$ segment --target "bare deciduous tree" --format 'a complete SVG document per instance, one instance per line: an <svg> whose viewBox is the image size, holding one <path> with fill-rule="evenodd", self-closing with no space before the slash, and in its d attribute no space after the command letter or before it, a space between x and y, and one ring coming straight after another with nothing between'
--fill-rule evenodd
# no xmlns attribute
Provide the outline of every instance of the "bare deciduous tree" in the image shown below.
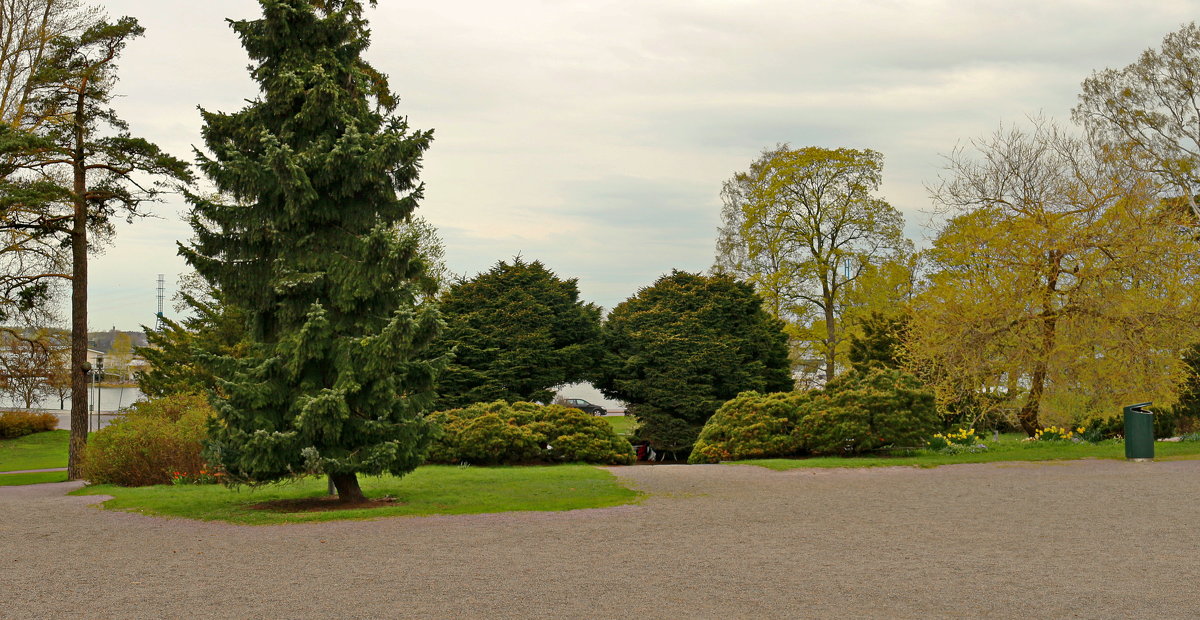
<svg viewBox="0 0 1200 620"><path fill-rule="evenodd" d="M1200 204L1196 201L1200 190L1200 28L1193 22L1165 36L1160 48L1145 50L1137 61L1121 69L1106 69L1095 73L1083 82L1079 103L1073 110L1074 119L1086 127L1093 138L1100 143L1125 152L1127 161L1139 169L1152 174L1159 184L1161 194L1183 200L1200 219Z"/></svg>
<svg viewBox="0 0 1200 620"><path fill-rule="evenodd" d="M0 351L0 388L15 402L21 403L25 409L31 408L40 400L51 393L49 375L53 357L52 344L45 334L41 333L32 338L23 338L8 334L4 334L4 344Z"/></svg>

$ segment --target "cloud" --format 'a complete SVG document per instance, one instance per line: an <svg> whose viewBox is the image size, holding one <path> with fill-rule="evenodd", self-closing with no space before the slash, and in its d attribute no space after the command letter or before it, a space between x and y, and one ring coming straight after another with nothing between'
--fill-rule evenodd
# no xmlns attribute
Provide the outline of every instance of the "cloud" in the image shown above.
<svg viewBox="0 0 1200 620"><path fill-rule="evenodd" d="M444 224L439 227L447 248L448 266L457 273L469 276L487 269L498 260L509 260L517 254L528 260L540 260L562 277L578 277L583 297L609 309L672 268L704 270L711 264L713 241L719 207L714 193L699 191L690 183L631 177L605 177L563 184L561 202L532 211L510 210L505 213L517 213L522 231L506 232ZM533 212L545 214L541 222L529 214Z"/></svg>
<svg viewBox="0 0 1200 620"><path fill-rule="evenodd" d="M541 260L564 277L578 277L586 298L610 307L672 268L702 270L711 264L721 183L776 143L876 149L885 155L883 195L904 212L915 237L929 201L923 184L936 180L943 152L1039 110L1065 119L1083 79L1098 68L1123 66L1200 12L1200 0L1167 0L1150 4L1092 0L982 2L954 0L854 0L798 3L792 0L445 1L441 2L384 2L366 12L374 35L368 58L388 75L413 128L434 128L435 140L425 159L423 215L442 229L452 269L473 274L515 254ZM136 132L183 156L200 140L198 106L232 112L258 93L244 70L249 61L223 18L257 16L256 1L169 2L107 0L109 14L134 14L148 28L146 37L130 45L122 59L119 109ZM186 228L138 226L121 231L114 247L96 261L99 272L123 272L124 282L153 282L157 271L175 269L174 237L188 235ZM124 326L120 317L96 310L98 324Z"/></svg>

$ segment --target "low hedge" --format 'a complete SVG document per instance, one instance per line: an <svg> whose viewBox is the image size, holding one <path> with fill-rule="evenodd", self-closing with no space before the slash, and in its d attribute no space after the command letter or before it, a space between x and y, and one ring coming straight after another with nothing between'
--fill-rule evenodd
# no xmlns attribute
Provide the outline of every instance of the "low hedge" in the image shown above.
<svg viewBox="0 0 1200 620"><path fill-rule="evenodd" d="M608 422L573 408L524 402L510 403L499 401L491 403L477 403L464 408L431 413L426 418L435 424L435 436L426 459L430 463L465 463L482 465L581 462L601 464L628 464L634 461L633 448L627 440L618 436Z"/></svg>
<svg viewBox="0 0 1200 620"><path fill-rule="evenodd" d="M830 381L812 405L812 411L801 423L800 431L806 449L815 454L861 453L888 446L905 447L920 447L941 428L941 419L937 411L933 394L914 376L895 369L876 368L866 372L850 371Z"/></svg>
<svg viewBox="0 0 1200 620"><path fill-rule="evenodd" d="M935 408L933 394L914 377L898 370L875 368L866 372L852 371L836 378L819 391L764 394L746 392L724 404L707 422L689 459L693 463L711 463L726 460L793 456L804 454L854 454L891 446L918 447L939 430L941 420Z"/></svg>
<svg viewBox="0 0 1200 620"><path fill-rule="evenodd" d="M726 460L793 456L802 450L802 441L797 429L805 405L812 401L812 396L805 392L790 392L763 394L753 391L748 391L723 404L703 427L688 459L690 463L714 463Z"/></svg>
<svg viewBox="0 0 1200 620"><path fill-rule="evenodd" d="M126 486L142 486L173 483L177 479L195 479L207 473L208 468L201 456L202 444L207 434L207 425L214 412L205 397L193 394L178 394L135 404L127 414L94 434L87 444L83 464L83 477L93 483Z"/></svg>
<svg viewBox="0 0 1200 620"><path fill-rule="evenodd" d="M58 417L52 414L9 411L0 413L0 439L10 439L41 432L55 430L58 424Z"/></svg>

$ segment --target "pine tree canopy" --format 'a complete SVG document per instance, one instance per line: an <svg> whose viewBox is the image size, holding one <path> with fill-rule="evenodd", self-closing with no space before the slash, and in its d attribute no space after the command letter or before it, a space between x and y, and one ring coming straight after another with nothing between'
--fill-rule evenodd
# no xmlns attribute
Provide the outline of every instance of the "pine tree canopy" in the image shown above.
<svg viewBox="0 0 1200 620"><path fill-rule="evenodd" d="M221 392L211 371L204 362L204 356L226 356L237 358L245 356L245 318L237 307L217 299L202 300L185 294L183 299L193 314L178 323L163 318L163 326L152 329L144 327L148 345L137 350L149 363L149 370L136 373L139 389L148 396L154 398L186 393L200 394Z"/></svg>
<svg viewBox="0 0 1200 620"><path fill-rule="evenodd" d="M580 301L577 281L560 279L537 260L528 264L518 257L510 264L500 261L489 271L451 286L442 299L442 311L447 323L447 329L441 341L443 348L454 348L455 356L439 383L437 409L463 407L476 402L491 402L497 400L547 402L553 397L552 387L582 380L591 374L600 356L600 307Z"/></svg>
<svg viewBox="0 0 1200 620"><path fill-rule="evenodd" d="M231 22L253 62L250 73L262 90L256 100L234 114L202 111L207 152L197 154L201 167L225 198L191 196L195 242L180 251L197 272L246 314L249 351L245 357L209 356L221 393L216 402L219 420L211 427L209 455L223 465L231 481L254 484L307 473L330 475L344 501L361 499L356 473L403 475L421 463L429 432L421 416L431 401L434 381L444 361L426 351L441 327L436 307L418 302L424 269L414 236L396 235L396 228L411 217L423 190L418 181L420 158L432 139L431 131L409 131L405 119L392 114L396 103L385 78L362 58L369 39L361 1L261 0L262 19Z"/></svg>
<svg viewBox="0 0 1200 620"><path fill-rule="evenodd" d="M671 451L689 451L704 424L722 404L743 391L782 392L792 388L783 322L769 315L751 286L726 275L705 276L676 270L615 307L603 327L603 342L610 355L596 385L606 396L625 401L641 424L641 435L659 449Z"/></svg>

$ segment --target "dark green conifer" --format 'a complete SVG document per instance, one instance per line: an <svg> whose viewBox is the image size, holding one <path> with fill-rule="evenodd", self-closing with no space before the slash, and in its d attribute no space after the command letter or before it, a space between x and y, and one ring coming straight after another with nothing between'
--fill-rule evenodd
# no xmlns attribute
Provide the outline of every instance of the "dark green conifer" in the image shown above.
<svg viewBox="0 0 1200 620"><path fill-rule="evenodd" d="M397 225L409 219L423 191L418 181L419 160L432 138L430 131L409 131L405 119L394 114L395 102L384 77L361 58L369 39L361 1L354 0L260 0L262 19L231 22L252 60L251 74L261 87L260 97L236 113L202 112L208 154L199 154L200 166L228 200L192 199L195 242L180 251L204 278L246 314L248 347L244 357L207 356L220 387L207 455L224 467L231 482L254 484L305 474L328 474L343 501L362 501L357 475L405 474L421 463L430 435L422 414L431 401L435 378L444 361L426 352L441 326L436 308L417 299L424 269L414 236L396 235Z"/></svg>
<svg viewBox="0 0 1200 620"><path fill-rule="evenodd" d="M193 313L179 322L164 318L161 327L145 328L147 346L138 348L137 352L149 363L149 369L135 373L140 391L153 398L186 393L203 394L221 394L216 379L205 362L205 356L242 357L246 348L244 316L237 307L217 299L202 300L186 294L182 297Z"/></svg>
<svg viewBox="0 0 1200 620"><path fill-rule="evenodd" d="M628 403L629 410L640 422L639 435L659 450L687 455L703 426L722 404L744 391L772 392L792 390L783 323L763 310L762 301L750 285L723 275L707 276L674 270L617 306L609 315L601 333L608 356L594 384L607 396Z"/></svg>
<svg viewBox="0 0 1200 620"><path fill-rule="evenodd" d="M600 307L580 300L576 279L560 279L539 261L528 263L517 257L511 264L501 261L488 271L451 285L441 299L441 310L448 326L440 342L446 350L454 348L454 359L440 379L435 407L440 410L467 406L472 403L505 400L509 402L528 401L547 403L554 396L553 387L586 379L603 353L600 343Z"/></svg>

